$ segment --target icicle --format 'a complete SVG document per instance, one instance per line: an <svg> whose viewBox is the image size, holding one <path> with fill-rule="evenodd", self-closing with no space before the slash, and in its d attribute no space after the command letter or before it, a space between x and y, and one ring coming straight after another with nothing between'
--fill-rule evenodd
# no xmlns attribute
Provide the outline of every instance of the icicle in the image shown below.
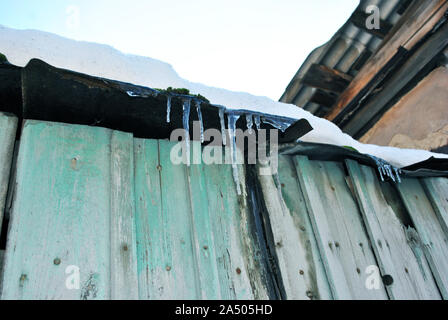
<svg viewBox="0 0 448 320"><path fill-rule="evenodd" d="M260 130L261 122L260 116L258 115L254 115L254 118L257 130Z"/></svg>
<svg viewBox="0 0 448 320"><path fill-rule="evenodd" d="M284 132L290 127L292 123L290 122L283 121L279 119L278 119L263 117L262 120L265 123L269 124L273 127L278 129Z"/></svg>
<svg viewBox="0 0 448 320"><path fill-rule="evenodd" d="M167 95L167 113L166 122L169 123L170 123L170 119L171 103L171 96L169 95Z"/></svg>
<svg viewBox="0 0 448 320"><path fill-rule="evenodd" d="M202 115L201 110L201 102L200 100L196 100L195 102L196 104L196 108L198 116L198 117L200 124L200 140L202 144L204 141L204 131Z"/></svg>
<svg viewBox="0 0 448 320"><path fill-rule="evenodd" d="M380 167L379 165L378 169L380 176L382 182L384 182L383 172L381 171L383 171L383 167Z"/></svg>
<svg viewBox="0 0 448 320"><path fill-rule="evenodd" d="M253 130L252 128L253 126L253 119L252 114L246 114L246 119L247 129L249 130L249 134L252 134Z"/></svg>
<svg viewBox="0 0 448 320"><path fill-rule="evenodd" d="M367 155L374 160L378 170L382 182L386 181L385 180L384 177L386 176L390 178L393 182L396 182L401 183L400 174L402 173L401 169L392 166L382 159L376 157L371 155Z"/></svg>
<svg viewBox="0 0 448 320"><path fill-rule="evenodd" d="M185 131L186 154L187 158L187 165L189 165L190 161L190 147L189 126L189 117L190 113L191 99L188 99L188 98L183 100L183 127Z"/></svg>
<svg viewBox="0 0 448 320"><path fill-rule="evenodd" d="M241 115L235 114L227 114L228 120L228 126L230 141L230 147L232 163L233 178L237 188L237 192L239 196L241 193L237 163L236 139L235 133L236 131L236 123L240 116Z"/></svg>
<svg viewBox="0 0 448 320"><path fill-rule="evenodd" d="M226 136L225 125L224 114L225 108L221 107L219 109L219 114L221 130L222 138L223 145L226 145Z"/></svg>
<svg viewBox="0 0 448 320"><path fill-rule="evenodd" d="M395 178L392 172L391 166L390 165L386 165L384 166L386 171L388 177L389 176L395 183Z"/></svg>
<svg viewBox="0 0 448 320"><path fill-rule="evenodd" d="M393 170L394 169L395 174L397 178L398 183L402 183L401 182L400 174L402 173L401 169L395 168L394 166Z"/></svg>

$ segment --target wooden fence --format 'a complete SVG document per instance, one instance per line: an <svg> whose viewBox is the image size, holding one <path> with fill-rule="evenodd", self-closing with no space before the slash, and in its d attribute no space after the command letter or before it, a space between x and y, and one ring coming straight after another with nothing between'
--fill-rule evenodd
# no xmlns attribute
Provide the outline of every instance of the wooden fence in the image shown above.
<svg viewBox="0 0 448 320"><path fill-rule="evenodd" d="M255 180L260 185L259 202L267 209L267 221L257 220L253 199L246 167L239 167L243 195L238 197L230 164L175 165L169 160L173 142L134 138L131 134L98 127L25 120L21 133L16 170L11 169L17 119L0 114L0 205L4 206L7 189L12 200L6 249L3 255L2 299L263 299L276 298L301 299L447 299L448 277L448 179L404 179L402 184L393 185L379 182L374 170L352 161L344 163L311 161L303 156L280 156L278 176L256 175ZM278 275L280 288L274 289L274 274ZM79 288L74 275L79 271ZM259 235L272 234L260 240ZM9 180L10 170L15 178Z"/></svg>
<svg viewBox="0 0 448 320"><path fill-rule="evenodd" d="M448 207L448 178L405 179L399 185L380 182L374 170L349 159L345 163L310 161L306 156L280 156L278 179L270 176L259 176L269 214L283 281L288 299L320 298L325 299L448 299L448 234L447 229ZM370 281L374 281L375 269L380 271L382 281L376 290Z"/></svg>
<svg viewBox="0 0 448 320"><path fill-rule="evenodd" d="M248 231L247 212L239 201L233 181L231 167L227 165L172 165L170 161L171 143L167 141L135 139L129 134L103 128L33 121L26 121L23 128L18 158L13 205L5 255L2 299L138 299L255 299L269 298L264 283L262 269L257 258L258 250ZM80 271L80 289L76 290L65 285L70 274L65 273L76 269Z"/></svg>

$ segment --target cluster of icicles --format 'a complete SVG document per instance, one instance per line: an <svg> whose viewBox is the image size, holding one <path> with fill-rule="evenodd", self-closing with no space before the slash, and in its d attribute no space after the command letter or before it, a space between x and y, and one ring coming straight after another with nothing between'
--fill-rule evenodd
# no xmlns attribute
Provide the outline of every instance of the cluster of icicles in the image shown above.
<svg viewBox="0 0 448 320"><path fill-rule="evenodd" d="M241 110L230 110L223 106L217 105L213 105L218 108L223 145L227 145L227 139L224 115L227 115L227 125L230 141L230 149L232 165L233 178L236 185L238 194L241 194L240 183L237 164L236 153L236 138L235 134L236 130L236 123L241 116L244 115L246 119L246 125L249 133L253 133L253 128L254 122L257 129L260 131L261 123L266 123L284 132L296 120L282 119L282 120L271 118L267 116L255 113L251 113L246 111L242 112ZM186 96L180 95L173 95L169 94L167 97L167 110L166 121L170 123L171 103L172 97L175 96L182 98L183 102L183 128L185 131L185 137L186 149L190 150L189 133L189 122L191 105L194 101L200 126L200 140L202 144L204 141L204 128L201 110L201 100Z"/></svg>
<svg viewBox="0 0 448 320"><path fill-rule="evenodd" d="M381 181L385 182L384 176L386 176L390 178L394 182L402 183L401 182L400 174L402 174L402 170L391 165L386 162L382 159L371 155L368 156L374 160L380 175Z"/></svg>
<svg viewBox="0 0 448 320"><path fill-rule="evenodd" d="M297 120L293 119L283 118L259 113L240 110L232 110L220 105L213 105L219 109L219 116L223 145L227 145L227 140L224 115L227 115L227 124L230 141L230 148L233 174L233 178L236 185L238 194L241 194L240 183L236 158L236 139L235 135L236 129L236 123L241 116L245 116L247 129L252 133L254 124L258 131L260 130L261 124L264 123L268 124L275 128L284 132ZM204 129L201 108L202 100L186 95L171 93L166 94L167 100L167 106L166 123L170 122L171 107L172 97L176 97L183 100L183 128L185 131L185 136L186 150L190 150L189 124L191 104L194 102L200 125L200 142L204 143ZM381 180L384 181L384 175L396 182L401 183L400 175L402 170L392 166L383 160L379 158L369 155L375 162L380 175ZM152 96L157 97L160 93L158 90L146 88L141 90L126 91L129 96L134 97L145 97Z"/></svg>

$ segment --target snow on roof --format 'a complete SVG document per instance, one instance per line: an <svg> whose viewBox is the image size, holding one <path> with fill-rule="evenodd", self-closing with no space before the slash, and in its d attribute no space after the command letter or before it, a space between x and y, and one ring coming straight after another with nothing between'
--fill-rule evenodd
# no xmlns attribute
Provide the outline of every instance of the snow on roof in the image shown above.
<svg viewBox="0 0 448 320"><path fill-rule="evenodd" d="M436 158L448 158L448 155L434 153L422 150L404 149L365 144L360 143L341 131L336 125L329 121L314 116L310 113L294 105L274 101L266 97L207 86L199 83L190 82L180 77L171 65L161 61L147 57L125 54L107 45L73 40L65 38L49 33L33 30L19 30L7 28L0 25L0 52L4 54L13 65L25 66L31 58L37 58L57 67L104 78L122 81L153 88L188 88L192 94L200 94L209 99L211 103L225 106L229 109L244 109L299 119L307 119L314 130L302 137L302 141L353 147L361 153L369 154L383 159L397 167L403 167L426 160L432 156Z"/></svg>

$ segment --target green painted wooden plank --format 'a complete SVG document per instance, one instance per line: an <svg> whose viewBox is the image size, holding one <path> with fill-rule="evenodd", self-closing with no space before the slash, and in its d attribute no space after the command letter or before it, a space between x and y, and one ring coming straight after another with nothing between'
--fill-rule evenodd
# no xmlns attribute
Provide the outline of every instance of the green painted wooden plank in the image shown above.
<svg viewBox="0 0 448 320"><path fill-rule="evenodd" d="M157 169L159 162L158 141L154 140L134 139L135 185L136 217L135 215L137 247L137 264L139 284L139 298L144 299L157 298L158 288L162 288L163 279L167 277L164 262L164 238L161 199L161 192L160 175Z"/></svg>
<svg viewBox="0 0 448 320"><path fill-rule="evenodd" d="M144 299L178 298L183 299L242 299L267 298L267 291L255 258L256 254L250 234L247 218L247 209L240 205L242 197L238 197L232 175L231 165L207 165L203 164L175 165L170 161L170 153L175 142L135 139L135 155L136 213L138 266L140 297ZM197 142L191 142L192 148L201 148ZM239 176L245 177L242 171Z"/></svg>
<svg viewBox="0 0 448 320"><path fill-rule="evenodd" d="M115 131L111 135L111 171L110 192L111 204L110 213L111 217L110 234L111 262L111 299L139 299L137 272L136 235L134 218L135 214L134 181L134 147L133 134Z"/></svg>
<svg viewBox="0 0 448 320"><path fill-rule="evenodd" d="M420 180L426 192L428 199L430 200L434 210L445 233L448 234L448 178L426 178Z"/></svg>
<svg viewBox="0 0 448 320"><path fill-rule="evenodd" d="M427 197L423 188L418 179L405 179L402 183L397 185L399 193L407 209L424 245L424 251L441 294L444 299L448 299L448 234L444 232L443 228L439 221L437 214L431 204L431 202Z"/></svg>
<svg viewBox="0 0 448 320"><path fill-rule="evenodd" d="M0 231L2 225L4 209L5 209L5 202L7 193L12 160L17 127L18 119L14 116L5 114L0 112Z"/></svg>
<svg viewBox="0 0 448 320"><path fill-rule="evenodd" d="M133 216L134 197L133 188L133 135L101 128L34 121L28 120L24 125L17 164L16 188L5 260L3 299L119 299L137 297L136 259L135 236ZM80 275L79 288L67 286L65 281L78 270Z"/></svg>
<svg viewBox="0 0 448 320"><path fill-rule="evenodd" d="M238 196L232 173L232 166L228 164L203 165L206 181L209 211L212 218L212 229L215 251L217 259L218 273L222 299L268 299L268 294L265 282L266 275L262 275L261 260L261 253L254 243L253 232L250 228L248 205L246 199L247 192L244 180L245 175L243 166L238 166L242 195Z"/></svg>
<svg viewBox="0 0 448 320"><path fill-rule="evenodd" d="M278 185L276 185L273 176L260 175L258 176L262 189L265 202L268 212L275 243L275 248L279 262L282 279L288 299L332 299L331 292L312 228L311 223L302 193L299 187L297 175L290 156L279 156Z"/></svg>
<svg viewBox="0 0 448 320"><path fill-rule="evenodd" d="M216 253L215 235L212 231L216 216L214 211L209 210L208 192L204 164L193 164L193 152L191 152L191 165L187 168L188 176L189 192L192 211L192 228L197 266L197 273L200 286L200 297L203 299L222 299L223 297L230 298L227 293L220 285L226 286L226 281L220 281ZM201 144L197 141L192 141L192 149L198 148L201 151ZM220 291L224 291L222 296Z"/></svg>
<svg viewBox="0 0 448 320"><path fill-rule="evenodd" d="M23 130L17 164L17 184L5 259L3 291L2 299L110 299L110 270L109 229L110 221L110 143L111 131L107 129L33 121L25 121ZM70 289L65 285L68 276L65 272L68 265L80 269L80 289Z"/></svg>
<svg viewBox="0 0 448 320"><path fill-rule="evenodd" d="M386 286L390 299L410 299L414 300L429 299L441 299L440 295L424 256L414 254L415 250L411 246L415 242L409 241L404 225L400 222L392 208L388 204L383 195L376 175L373 169L359 164L352 160L346 160L346 164L353 182L354 189L373 248L383 275L390 275L393 279L393 285Z"/></svg>
<svg viewBox="0 0 448 320"><path fill-rule="evenodd" d="M200 293L196 267L195 254L192 235L191 207L188 182L186 172L186 165L172 165L170 158L170 151L174 143L165 141L136 140L136 172L137 226L138 255L139 259L139 284L142 299L200 299Z"/></svg>
<svg viewBox="0 0 448 320"><path fill-rule="evenodd" d="M376 261L369 245L369 241L363 227L359 211L356 204L346 183L344 170L340 164L332 162L309 161L306 157L295 157L297 173L316 237L334 299L387 299L387 295L381 282L378 290L367 289L365 272L369 266L376 266Z"/></svg>

